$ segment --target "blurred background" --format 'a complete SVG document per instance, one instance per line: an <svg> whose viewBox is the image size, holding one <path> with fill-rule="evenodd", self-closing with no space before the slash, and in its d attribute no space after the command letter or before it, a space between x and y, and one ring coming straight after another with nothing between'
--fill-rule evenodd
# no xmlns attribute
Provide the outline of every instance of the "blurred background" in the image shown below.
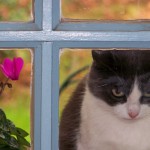
<svg viewBox="0 0 150 150"><path fill-rule="evenodd" d="M62 0L62 14L63 18L76 19L87 19L106 20L126 20L145 19L149 19L150 17L150 1L148 0Z"/></svg>
<svg viewBox="0 0 150 150"><path fill-rule="evenodd" d="M32 9L32 0L0 0L0 21L7 21L11 22L9 21L15 22L13 21L18 21L20 22L25 21L25 22L33 20Z"/></svg>
<svg viewBox="0 0 150 150"><path fill-rule="evenodd" d="M92 60L91 54L91 50L89 49L62 49L61 52L60 60L59 77L60 91L59 108L59 117L61 117L62 111L64 107L68 101L72 93L77 85L80 81L87 73L91 64Z"/></svg>
<svg viewBox="0 0 150 150"><path fill-rule="evenodd" d="M148 0L60 0L62 7L61 5L62 11L61 9L62 18L77 19L87 19L106 20L126 20L145 19L149 19L150 17L150 1ZM29 21L33 20L32 9L32 0L0 0L0 21Z"/></svg>

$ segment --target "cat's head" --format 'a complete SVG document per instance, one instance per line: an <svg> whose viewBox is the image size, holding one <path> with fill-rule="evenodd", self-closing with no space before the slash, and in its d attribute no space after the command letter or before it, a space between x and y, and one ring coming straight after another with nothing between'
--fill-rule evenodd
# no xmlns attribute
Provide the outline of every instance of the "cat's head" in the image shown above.
<svg viewBox="0 0 150 150"><path fill-rule="evenodd" d="M105 102L107 105L113 112L116 116L125 119L138 119L146 117L150 117L150 51L146 50L111 50L105 51L93 50L92 53L93 59L93 63L89 75L88 82L88 86L91 93L99 99Z"/></svg>

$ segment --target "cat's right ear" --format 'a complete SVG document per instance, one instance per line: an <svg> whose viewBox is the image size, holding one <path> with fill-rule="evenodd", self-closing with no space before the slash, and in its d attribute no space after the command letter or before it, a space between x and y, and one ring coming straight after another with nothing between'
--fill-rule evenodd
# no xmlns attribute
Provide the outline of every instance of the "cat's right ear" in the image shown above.
<svg viewBox="0 0 150 150"><path fill-rule="evenodd" d="M92 50L92 56L93 60L98 61L100 57L102 51L100 50Z"/></svg>

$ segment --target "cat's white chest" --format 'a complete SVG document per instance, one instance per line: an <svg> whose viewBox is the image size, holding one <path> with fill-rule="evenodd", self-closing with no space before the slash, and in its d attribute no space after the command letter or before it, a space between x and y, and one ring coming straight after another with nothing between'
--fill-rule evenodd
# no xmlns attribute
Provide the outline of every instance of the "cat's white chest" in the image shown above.
<svg viewBox="0 0 150 150"><path fill-rule="evenodd" d="M77 145L78 149L76 150L150 150L150 118L145 119L137 121L132 120L128 121L122 120L117 118L111 111L104 102L97 99L92 95L88 92L85 95L83 102L81 113L81 120L80 133L78 143Z"/></svg>

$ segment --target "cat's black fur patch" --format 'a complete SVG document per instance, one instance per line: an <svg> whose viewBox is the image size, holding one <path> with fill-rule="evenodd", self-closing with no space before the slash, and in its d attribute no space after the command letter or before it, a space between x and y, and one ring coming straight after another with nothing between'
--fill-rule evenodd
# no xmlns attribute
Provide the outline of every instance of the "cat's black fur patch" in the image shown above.
<svg viewBox="0 0 150 150"><path fill-rule="evenodd" d="M150 78L150 51L144 50L131 50L125 51L113 50L105 51L93 50L92 53L93 58L94 62L93 62L89 76L88 85L91 92L97 97L102 99L110 105L112 106L116 105L120 103L125 103L128 97L132 90L133 85L136 78L138 81L139 87L141 91L144 91L146 86L150 87L150 83L149 85L148 82ZM112 89L114 88L118 88L116 89L122 91L126 94L125 95L124 97L115 97L112 93ZM140 103L145 103L150 103L150 102L149 98L147 98L141 97Z"/></svg>
<svg viewBox="0 0 150 150"><path fill-rule="evenodd" d="M79 130L80 121L80 117L81 107L85 90L85 81L86 79L84 78L77 87L75 91L70 99L69 103L68 103L63 112L61 119L59 130L59 149L62 150L76 150L77 136L79 133L78 128Z"/></svg>

